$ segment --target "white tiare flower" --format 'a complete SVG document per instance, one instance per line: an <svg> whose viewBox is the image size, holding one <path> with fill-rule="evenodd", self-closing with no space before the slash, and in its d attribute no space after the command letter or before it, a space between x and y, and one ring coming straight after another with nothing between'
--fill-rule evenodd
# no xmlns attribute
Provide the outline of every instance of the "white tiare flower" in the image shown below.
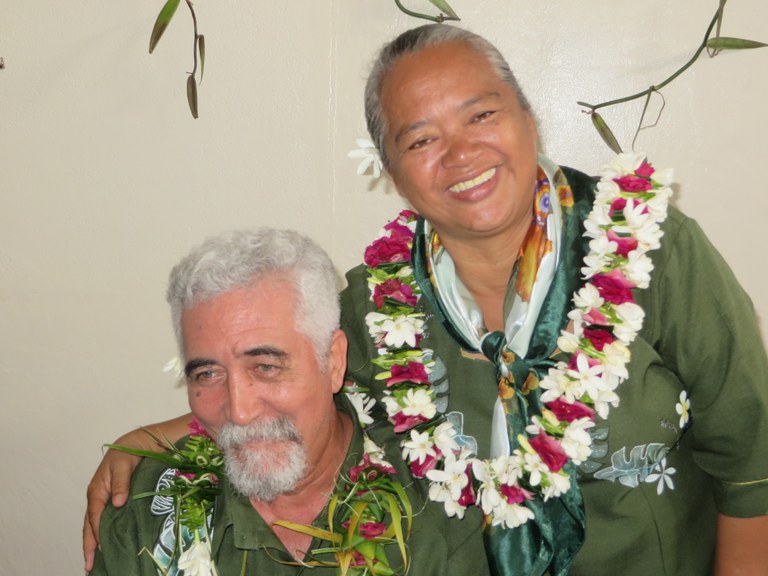
<svg viewBox="0 0 768 576"><path fill-rule="evenodd" d="M406 343L411 347L416 347L416 336L422 333L424 321L416 315L409 315L392 318L388 318L381 323L381 330L385 333L384 340L385 345L392 348L402 348Z"/></svg>
<svg viewBox="0 0 768 576"><path fill-rule="evenodd" d="M438 449L445 454L454 452L458 450L459 446L455 439L457 432L452 422L446 421L438 425L433 432L433 440Z"/></svg>
<svg viewBox="0 0 768 576"><path fill-rule="evenodd" d="M615 307L615 311L621 322L614 325L614 336L620 340L624 344L629 345L635 338L637 333L642 327L645 314L641 306L631 302L625 302Z"/></svg>
<svg viewBox="0 0 768 576"><path fill-rule="evenodd" d="M526 506L519 504L511 504L504 502L501 509L494 515L493 524L497 525L500 524L504 527L515 528L535 518L533 511Z"/></svg>
<svg viewBox="0 0 768 576"><path fill-rule="evenodd" d="M639 288L647 288L650 282L651 275L650 274L654 267L650 258L646 255L636 250L628 253L627 261L625 265L625 273L629 280L635 284Z"/></svg>
<svg viewBox="0 0 768 576"><path fill-rule="evenodd" d="M571 485L570 478L567 474L560 472L551 472L547 469L544 473L547 481L542 491L544 501L546 501L550 498L557 498L569 490Z"/></svg>
<svg viewBox="0 0 768 576"><path fill-rule="evenodd" d="M380 177L383 167L379 150L376 147L370 140L363 138L359 138L354 141L358 148L353 150L348 153L348 157L354 159L361 159L357 169L357 175L364 175L370 168L372 171L372 175L376 178Z"/></svg>
<svg viewBox="0 0 768 576"><path fill-rule="evenodd" d="M592 440L587 428L594 427L594 422L588 418L580 418L569 423L565 430L561 443L563 450L577 466L589 458L592 452Z"/></svg>
<svg viewBox="0 0 768 576"><path fill-rule="evenodd" d="M364 427L373 423L373 418L369 415L376 403L375 399L362 392L347 392L347 397L354 408L357 414L360 425Z"/></svg>
<svg viewBox="0 0 768 576"><path fill-rule="evenodd" d="M451 499L458 501L461 495L461 491L466 487L469 481L467 473L468 460L460 457L456 458L454 454L449 453L445 455L443 470L437 469L428 470L426 474L427 478L433 482L441 483L449 492Z"/></svg>
<svg viewBox="0 0 768 576"><path fill-rule="evenodd" d="M649 483L658 482L657 487L657 494L661 495L666 487L673 491L674 487L674 483L672 477L676 472L675 467L667 467L666 456L661 461L654 466L654 471L645 478L645 482Z"/></svg>
<svg viewBox="0 0 768 576"><path fill-rule="evenodd" d="M688 423L690 419L690 414L691 404L690 400L687 395L687 392L684 390L680 392L679 398L679 402L677 403L675 408L678 415L680 415L679 426L682 431Z"/></svg>
<svg viewBox="0 0 768 576"><path fill-rule="evenodd" d="M411 428L410 433L410 439L406 440L402 442L402 453L403 459L407 462L414 462L423 463L427 456L436 457L437 455L432 441L428 432L420 432Z"/></svg>
<svg viewBox="0 0 768 576"><path fill-rule="evenodd" d="M400 402L402 407L401 412L406 416L421 416L429 420L435 416L436 412L436 407L433 401L430 389L422 386L417 388L409 388L401 398Z"/></svg>
<svg viewBox="0 0 768 576"><path fill-rule="evenodd" d="M203 540L196 540L185 550L182 553L179 557L177 567L184 572L184 576L215 576L216 572L211 557L211 551L209 543Z"/></svg>

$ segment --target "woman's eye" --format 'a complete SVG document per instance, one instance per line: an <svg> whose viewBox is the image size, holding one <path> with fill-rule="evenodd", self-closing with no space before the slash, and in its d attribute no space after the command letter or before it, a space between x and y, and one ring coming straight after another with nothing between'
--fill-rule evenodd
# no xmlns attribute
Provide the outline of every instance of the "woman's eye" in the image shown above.
<svg viewBox="0 0 768 576"><path fill-rule="evenodd" d="M410 150L414 150L422 148L431 142L431 139L427 138L421 138L410 144L408 148Z"/></svg>
<svg viewBox="0 0 768 576"><path fill-rule="evenodd" d="M487 119L492 116L495 112L496 111L483 111L473 117L473 121L476 122L481 122Z"/></svg>

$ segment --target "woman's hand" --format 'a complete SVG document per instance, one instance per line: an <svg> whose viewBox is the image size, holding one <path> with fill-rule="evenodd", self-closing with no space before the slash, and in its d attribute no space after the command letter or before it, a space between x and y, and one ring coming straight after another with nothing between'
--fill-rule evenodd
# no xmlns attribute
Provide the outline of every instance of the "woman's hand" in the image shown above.
<svg viewBox="0 0 768 576"><path fill-rule="evenodd" d="M100 517L110 498L114 507L122 507L128 499L132 474L142 458L110 449L104 456L87 488L87 506L83 529L83 550L86 573L92 569L96 549L99 543L99 531ZM188 433L191 415L187 414L178 418L132 431L118 438L113 444L145 450L163 451L163 447L157 444L148 432L159 438L175 442Z"/></svg>

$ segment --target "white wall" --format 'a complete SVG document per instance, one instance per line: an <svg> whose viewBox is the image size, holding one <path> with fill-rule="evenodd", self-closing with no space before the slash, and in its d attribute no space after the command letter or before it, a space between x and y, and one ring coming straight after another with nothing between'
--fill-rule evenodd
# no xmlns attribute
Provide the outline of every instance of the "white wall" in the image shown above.
<svg viewBox="0 0 768 576"><path fill-rule="evenodd" d="M364 129L360 94L373 50L397 32L416 24L385 0L334 0L330 2L198 2L196 6L208 49L205 81L200 89L200 119L191 119L184 100L185 72L191 68L190 18L183 4L154 55L146 54L149 31L162 2L75 0L0 0L0 51L7 68L0 71L0 392L0 576L81 573L80 532L87 482L100 457L100 445L132 427L179 413L187 407L185 395L161 369L175 351L163 295L169 267L191 246L209 234L231 228L265 224L297 228L320 240L343 270L353 265L384 219L401 206L398 197L384 185L355 176L355 163L345 156ZM592 172L610 156L575 100L602 101L640 90L672 73L694 51L717 5L717 0L621 2L553 0L531 3L506 0L450 0L466 26L495 41L510 60L539 115L547 153L557 161ZM663 92L668 103L659 126L642 134L638 143L658 166L676 167L680 206L700 221L754 299L765 326L768 307L762 237L766 210L765 145L768 53L768 49L704 58ZM723 34L768 40L768 5L762 0L735 0L728 4ZM621 140L628 143L640 110L637 104L604 112ZM427 8L426 0L413 0L409 5Z"/></svg>

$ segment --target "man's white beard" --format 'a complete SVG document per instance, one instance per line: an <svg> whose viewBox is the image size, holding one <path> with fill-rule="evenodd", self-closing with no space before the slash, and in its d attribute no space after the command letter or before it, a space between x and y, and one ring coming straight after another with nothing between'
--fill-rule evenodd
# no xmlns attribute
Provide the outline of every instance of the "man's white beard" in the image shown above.
<svg viewBox="0 0 768 576"><path fill-rule="evenodd" d="M246 426L238 426L231 423L225 424L218 435L216 442L223 451L225 459L225 472L232 486L240 493L250 498L271 503L278 495L292 491L304 475L306 468L306 454L301 437L290 419L286 417L280 417L271 421L261 422L253 422ZM251 443L278 443L280 445L265 449L247 446Z"/></svg>

